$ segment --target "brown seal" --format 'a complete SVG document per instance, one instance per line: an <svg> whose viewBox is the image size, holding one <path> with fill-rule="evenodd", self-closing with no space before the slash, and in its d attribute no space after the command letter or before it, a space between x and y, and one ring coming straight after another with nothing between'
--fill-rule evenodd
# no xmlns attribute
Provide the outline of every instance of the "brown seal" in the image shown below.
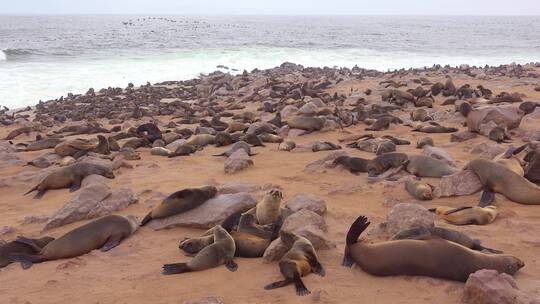
<svg viewBox="0 0 540 304"><path fill-rule="evenodd" d="M31 267L33 263L38 263L46 261L76 257L87 253L95 249L101 248L101 251L107 251L119 245L122 240L130 236L138 229L139 225L136 217L130 215L126 217L117 215L110 215L98 219L89 223L74 229L41 248L30 239L24 238L18 238L17 242L23 243L33 247L39 253L35 254L20 254L12 255L16 261L20 261L24 269Z"/></svg>
<svg viewBox="0 0 540 304"><path fill-rule="evenodd" d="M281 231L280 233L280 237L283 242L289 249L287 253L283 256L279 262L280 271L284 278L284 280L275 282L265 286L264 289L269 290L283 287L293 283L294 283L297 295L302 296L310 294L310 292L304 284L301 278L311 273L315 273L321 276L325 276L325 271L319 260L312 243L307 239L292 233Z"/></svg>
<svg viewBox="0 0 540 304"><path fill-rule="evenodd" d="M163 265L163 274L170 275L203 270L215 267L224 264L231 271L237 271L238 266L233 259L235 254L236 248L235 242L232 236L222 227L218 225L213 229L213 236L214 242L210 245L203 248L200 252L196 254L194 258L187 263L181 263L167 264Z"/></svg>
<svg viewBox="0 0 540 304"><path fill-rule="evenodd" d="M70 192L76 191L80 188L82 180L88 175L97 174L111 179L115 177L111 169L106 167L90 163L79 162L57 170L46 177L37 185L28 191L25 195L37 190L37 193L34 198L37 199L41 198L47 190L55 189L70 188Z"/></svg>
<svg viewBox="0 0 540 304"><path fill-rule="evenodd" d="M509 255L501 255L485 254L445 240L432 239L428 240L399 240L368 244L358 241L358 237L370 224L365 216L360 216L352 225L347 235L343 265L351 267L354 262L362 269L368 273L378 276L412 275L417 276L427 276L465 282L472 273L482 269L491 269L513 275L525 265L520 259Z"/></svg>
<svg viewBox="0 0 540 304"><path fill-rule="evenodd" d="M392 237L392 240L411 239L422 240L426 240L432 238L439 238L444 239L448 241L456 243L476 251L487 251L492 253L499 254L503 253L502 251L490 248L484 247L479 240L472 239L464 233L454 230L446 228L438 227L415 227L407 230L403 230L398 233Z"/></svg>
<svg viewBox="0 0 540 304"><path fill-rule="evenodd" d="M391 122L392 123L398 123L401 121L396 117L388 115L379 118L369 127L364 130L377 131L384 130L389 128Z"/></svg>
<svg viewBox="0 0 540 304"><path fill-rule="evenodd" d="M278 147L278 150L282 151L286 151L290 152L292 150L296 148L296 143L292 141L286 141L281 143L280 143Z"/></svg>
<svg viewBox="0 0 540 304"><path fill-rule="evenodd" d="M326 119L322 117L315 117L299 116L295 116L286 121L290 128L299 129L309 132L317 131L322 130L326 122Z"/></svg>
<svg viewBox="0 0 540 304"><path fill-rule="evenodd" d="M509 143L511 139L511 138L508 134L505 127L503 126L497 126L490 130L488 134L488 138L498 143Z"/></svg>
<svg viewBox="0 0 540 304"><path fill-rule="evenodd" d="M203 147L210 144L214 144L215 142L215 137L214 135L206 134L197 134L199 135L194 135L189 138L186 143L193 146L198 147Z"/></svg>
<svg viewBox="0 0 540 304"><path fill-rule="evenodd" d="M5 244L0 244L0 269L6 266L12 262L12 254L37 254L39 251L35 247L22 243L16 241L12 241ZM33 243L37 245L37 247L42 248L49 243L55 239L51 237L44 237L39 239L31 239Z"/></svg>
<svg viewBox="0 0 540 304"><path fill-rule="evenodd" d="M249 144L243 141L239 141L239 142L234 143L228 150L222 153L213 155L211 156L224 156L228 157L238 150L243 150L245 151L247 155L252 156L257 154L251 152L251 148Z"/></svg>
<svg viewBox="0 0 540 304"><path fill-rule="evenodd" d="M202 148L200 147L196 147L189 144L182 144L172 153L168 156L170 158L180 156L187 156L194 153L200 149Z"/></svg>
<svg viewBox="0 0 540 304"><path fill-rule="evenodd" d="M410 178L405 181L405 188L409 194L410 194L417 199L422 200L432 200L433 198L433 193L434 187L431 185L412 178Z"/></svg>
<svg viewBox="0 0 540 304"><path fill-rule="evenodd" d="M433 120L433 118L429 115L428 111L424 108L421 108L411 111L411 119L414 121L419 121L423 122L431 120Z"/></svg>
<svg viewBox="0 0 540 304"><path fill-rule="evenodd" d="M404 165L408 164L408 158L407 154L402 153L392 152L393 153L388 153L380 155L376 157L368 162L368 176L373 177L377 176L392 168L397 168Z"/></svg>
<svg viewBox="0 0 540 304"><path fill-rule="evenodd" d="M316 141L312 146L312 152L328 151L335 150L340 150L341 148L341 146L330 142L324 141Z"/></svg>
<svg viewBox="0 0 540 304"><path fill-rule="evenodd" d="M446 163L437 159L422 155L408 156L409 161L406 168L408 172L417 176L422 177L440 177L453 174L459 170L450 166Z"/></svg>
<svg viewBox="0 0 540 304"><path fill-rule="evenodd" d="M416 147L416 148L420 149L427 145L432 146L434 146L434 142L432 138L430 137L422 137L422 138L418 140Z"/></svg>
<svg viewBox="0 0 540 304"><path fill-rule="evenodd" d="M344 156L340 156L335 159L333 163L333 166L341 165L347 169L353 174L358 175L358 173L363 172L368 172L368 166L369 160L363 158L355 157Z"/></svg>
<svg viewBox="0 0 540 304"><path fill-rule="evenodd" d="M454 208L450 207L440 206L429 210L437 214L441 218L450 223L456 225L485 225L489 224L493 222L497 216L498 210L496 206L492 206L480 207L476 206L472 207L466 207Z"/></svg>
<svg viewBox="0 0 540 304"><path fill-rule="evenodd" d="M201 205L213 197L217 194L217 188L213 186L205 186L200 188L187 188L173 193L166 198L149 213L146 215L142 221L141 226L145 225L153 219L164 218L191 210Z"/></svg>
<svg viewBox="0 0 540 304"><path fill-rule="evenodd" d="M484 186L486 186L493 191L505 195L508 199L521 204L540 205L540 187L532 183L525 178L517 174L503 165L493 161L484 159L475 159L468 164L465 168L474 171Z"/></svg>

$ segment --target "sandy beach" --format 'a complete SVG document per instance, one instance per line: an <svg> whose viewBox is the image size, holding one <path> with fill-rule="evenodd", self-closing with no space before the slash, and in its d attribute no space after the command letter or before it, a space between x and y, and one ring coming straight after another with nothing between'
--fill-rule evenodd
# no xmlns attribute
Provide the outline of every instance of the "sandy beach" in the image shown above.
<svg viewBox="0 0 540 304"><path fill-rule="evenodd" d="M179 240L204 233L203 229L180 227L155 231L146 225L109 252L94 251L76 258L44 262L24 271L17 262L0 269L1 303L182 303L214 296L226 303L442 303L462 303L464 283L426 277L375 277L356 267L350 269L341 266L346 234L351 223L360 215L366 215L373 224L364 238L368 241L379 241L385 237L376 233L377 225L384 222L389 211L398 203L412 203L431 208L443 205L453 207L477 205L482 192L467 196L435 198L429 201L418 201L406 191L403 184L407 174L401 171L396 180L369 181L366 172L355 176L342 168L323 168L314 172L307 171L305 166L337 151L312 152L307 148L289 152L278 150L278 143L266 143L266 147L253 147L252 166L230 175L224 172L224 158L211 156L228 148L210 145L192 155L170 158L150 154L150 146L138 148L141 160L125 160L129 166L115 170L115 178L106 181L112 191L127 187L137 196L138 202L114 213L123 215L134 214L141 220L165 196L184 188L233 182L244 182L257 185L262 189L272 185L281 188L285 200L299 194L308 192L326 201L327 237L336 247L317 251L327 276L308 275L303 281L313 294L303 297L296 296L292 286L269 291L263 289L264 285L282 279L276 263L263 263L262 259L235 258L240 268L232 273L222 266L204 271L171 276L161 275L162 264L190 260L178 248ZM0 126L0 138L4 138L12 131L23 126L40 126L39 130L20 135L9 141L0 141L6 149L0 157L0 240L11 241L20 235L35 237L46 235L57 237L91 220L81 220L42 232L47 219L77 194L66 189L48 191L42 199L32 199L33 195L22 196L58 164L42 169L24 164L53 149L27 152L13 150L18 143L34 142L37 134L45 136L67 125L79 125L88 121L98 122L106 129L121 125L121 130L154 121L163 133L188 128L194 131L199 123L167 125L182 120L181 111L162 115L155 109L174 99L201 105L212 102L234 115L252 110L257 119L268 120L276 115L260 110L265 101L281 106L291 105L300 107L313 99L306 94L281 96L273 94L277 87L298 88L307 83L315 84L329 82L318 91L331 115L337 105L343 111L354 112L355 104L362 99L366 108L374 104L390 104L381 100L381 96L387 89L382 81L392 80L405 85L395 88L404 91L420 86L429 91L431 86L418 84L415 79L426 78L430 83L445 82L449 75L457 88L469 83L473 89L480 85L493 91L493 97L502 92L520 93L523 101L540 101L540 67L531 64L522 66L509 65L485 70L466 67L389 72L359 71L332 69L312 71L296 67L221 78L215 83L209 75L199 81L175 82L151 86L166 88L175 97L151 92L135 99L144 111L141 118L94 116L90 119L58 121L54 119L54 108L37 116L34 110L20 112L3 120L12 120L9 125ZM489 225L454 226L438 218L435 225L461 231L485 245L519 257L526 265L514 276L518 288L536 298L540 298L540 237L537 232L540 215L540 207L513 202L497 193L494 204L500 209L497 219ZM428 134L414 131L405 123L391 124L388 130L364 131L368 125L361 121L342 129L337 127L300 136L294 131L283 137L302 147L318 140L339 144L348 155L372 159L376 154L348 147L338 140L346 136L370 133L376 136L390 135L410 141L411 145L398 145L396 151L412 155L422 154L415 144L422 137L429 136L454 159L455 167L461 169L470 161L482 155L470 152L481 145L506 147L524 145L527 132L538 131L540 126L539 108L522 118L518 128L510 130L511 143L496 143L483 135L461 142L450 142L451 133ZM438 94L430 111L441 125L467 130L463 123L466 119L451 105L441 105L448 98ZM93 98L106 98L113 112L132 113L125 89L111 95L100 93L96 87L96 97L89 97L89 103L78 104L87 108ZM45 107L76 110L76 97L45 103ZM465 98L476 108L482 106L505 106L511 103L488 104L489 100L483 97ZM112 136L115 132L72 135L61 133L63 141L78 138L96 139L96 135ZM390 113L397 117L408 118L415 106L408 104ZM195 99L180 94L200 85ZM210 120L213 116L196 110L194 117ZM437 186L440 178L422 178ZM251 194L259 200L264 194L264 189ZM231 122L233 117L222 117L222 121ZM239 109L227 109L231 104L238 105ZM25 221L30 216L45 218ZM513 102L511 106L518 107L522 102ZM145 88L132 88L139 92ZM243 80L246 86L238 87Z"/></svg>

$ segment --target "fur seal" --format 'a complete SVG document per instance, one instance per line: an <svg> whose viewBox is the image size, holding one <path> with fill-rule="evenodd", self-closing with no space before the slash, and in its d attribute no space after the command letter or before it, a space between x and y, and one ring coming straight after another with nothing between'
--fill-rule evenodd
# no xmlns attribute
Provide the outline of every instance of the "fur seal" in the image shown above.
<svg viewBox="0 0 540 304"><path fill-rule="evenodd" d="M41 139L34 142L26 146L25 151L36 151L53 148L59 144L64 140L57 138L44 138L46 139Z"/></svg>
<svg viewBox="0 0 540 304"><path fill-rule="evenodd" d="M252 133L248 134L244 135L246 136L241 137L241 141L242 140L253 146L259 146L266 147L260 137Z"/></svg>
<svg viewBox="0 0 540 304"><path fill-rule="evenodd" d="M434 187L427 183L422 182L418 180L411 178L410 178L405 181L405 188L409 194L410 194L417 199L422 200L432 200L433 198L433 193Z"/></svg>
<svg viewBox="0 0 540 304"><path fill-rule="evenodd" d="M399 119L393 116L387 115L379 118L369 127L364 130L371 131L378 131L388 129L390 125L390 123L399 123L400 121Z"/></svg>
<svg viewBox="0 0 540 304"><path fill-rule="evenodd" d="M412 129L416 132L429 133L453 133L458 131L458 129L453 127L448 127L442 126L435 122L431 121L429 125L420 125Z"/></svg>
<svg viewBox="0 0 540 304"><path fill-rule="evenodd" d="M34 198L37 199L41 198L48 190L55 189L70 188L70 192L76 191L80 188L82 180L87 176L93 174L101 175L111 179L115 177L111 169L106 167L90 163L80 162L59 169L53 172L46 177L37 185L24 194L25 196L31 192L38 191Z"/></svg>
<svg viewBox="0 0 540 304"><path fill-rule="evenodd" d="M414 175L421 177L440 177L453 174L459 170L450 166L444 162L427 156L421 155L408 156L409 161L406 168L408 172Z"/></svg>
<svg viewBox="0 0 540 304"><path fill-rule="evenodd" d="M322 117L315 117L299 116L295 116L286 121L290 128L300 129L308 132L308 133L321 130L324 126L326 122L326 119Z"/></svg>
<svg viewBox="0 0 540 304"><path fill-rule="evenodd" d="M418 140L416 147L418 149L420 149L427 145L432 146L434 146L434 142L432 138L430 137L422 137L422 138Z"/></svg>
<svg viewBox="0 0 540 304"><path fill-rule="evenodd" d="M153 219L164 218L191 210L201 205L213 197L217 194L217 188L213 186L205 186L198 188L187 188L173 193L166 198L149 213L144 218L141 223L141 227L145 225Z"/></svg>
<svg viewBox="0 0 540 304"><path fill-rule="evenodd" d="M15 241L4 244L0 244L0 268L2 268L13 262L11 258L13 254L36 254L40 251L36 251L35 247L22 243ZM31 239L33 243L37 245L37 247L42 248L49 243L55 239L51 237L44 237L39 239Z"/></svg>
<svg viewBox="0 0 540 304"><path fill-rule="evenodd" d="M414 121L419 121L423 122L431 120L433 120L433 118L429 115L428 111L424 108L421 108L411 111L411 119Z"/></svg>
<svg viewBox="0 0 540 304"><path fill-rule="evenodd" d="M341 146L330 142L324 141L318 141L314 143L312 147L312 152L327 151L336 150L340 150L341 148Z"/></svg>
<svg viewBox="0 0 540 304"><path fill-rule="evenodd" d="M194 153L200 149L202 148L200 147L196 147L186 143L187 144L180 145L173 153L169 154L169 158L180 156L187 156Z"/></svg>
<svg viewBox="0 0 540 304"><path fill-rule="evenodd" d="M401 231L392 237L392 240L411 239L421 240L425 240L433 237L437 237L452 242L456 243L476 251L487 251L492 253L499 254L503 253L502 251L485 247L481 245L481 241L473 239L464 233L455 230L439 227L416 227L410 229Z"/></svg>
<svg viewBox="0 0 540 304"><path fill-rule="evenodd" d="M278 150L283 151L287 151L289 152L295 148L296 148L296 143L292 141L285 141L281 143L280 142L278 149Z"/></svg>
<svg viewBox="0 0 540 304"><path fill-rule="evenodd" d="M363 158L355 157L344 156L340 156L335 159L333 163L333 166L341 165L347 169L353 174L358 175L358 173L363 172L368 172L368 166L369 160Z"/></svg>
<svg viewBox="0 0 540 304"><path fill-rule="evenodd" d="M231 271L237 271L238 266L233 259L235 254L236 248L235 242L232 236L222 227L218 225L213 229L213 236L214 242L211 244L205 247L199 252L195 256L192 260L186 263L181 263L167 264L163 265L163 274L168 275L204 270L223 264Z"/></svg>
<svg viewBox="0 0 540 304"><path fill-rule="evenodd" d="M485 254L445 240L432 239L428 240L399 240L368 244L358 241L358 237L370 224L365 216L360 216L352 225L347 235L343 266L351 267L354 262L366 272L376 276L388 276L403 275L426 276L465 282L471 274L481 269L491 269L513 275L524 266L524 262L514 256Z"/></svg>
<svg viewBox="0 0 540 304"><path fill-rule="evenodd" d="M461 113L464 117L468 117L469 113L473 110L472 106L467 102L463 102L456 106L456 111Z"/></svg>
<svg viewBox="0 0 540 304"><path fill-rule="evenodd" d="M277 189L270 189L265 195L262 200L258 202L256 206L241 214L238 226L238 231L242 231L263 238L267 239L271 237L272 231L281 218L280 206L283 196L282 192Z"/></svg>
<svg viewBox="0 0 540 304"><path fill-rule="evenodd" d="M432 212L436 213L439 217L452 224L457 225L486 225L492 223L497 216L498 210L496 206L477 207L479 206L471 207L464 207L456 208L440 206L435 208L429 209Z"/></svg>
<svg viewBox="0 0 540 304"><path fill-rule="evenodd" d="M210 144L214 144L215 142L215 137L214 135L206 134L197 134L199 135L194 135L189 138L186 143L193 146L198 147L203 147Z"/></svg>
<svg viewBox="0 0 540 304"><path fill-rule="evenodd" d="M72 230L41 248L30 239L18 237L17 242L23 243L33 247L39 253L35 254L16 254L11 256L17 261L21 262L24 269L31 267L33 263L38 263L46 261L76 257L87 253L95 249L101 248L101 251L107 251L119 245L122 240L130 236L139 228L137 217L130 215L126 217L117 215L108 215Z"/></svg>
<svg viewBox="0 0 540 304"><path fill-rule="evenodd" d="M93 152L105 155L109 155L111 152L110 153L109 143L107 139L102 135L97 135L98 143L97 147L93 150Z"/></svg>
<svg viewBox="0 0 540 304"><path fill-rule="evenodd" d="M281 240L290 248L287 253L283 256L279 262L280 271L285 279L266 285L264 289L269 290L283 287L288 285L294 283L297 295L300 296L311 294L304 284L301 278L311 273L317 274L321 276L325 276L325 271L319 260L312 243L307 239L292 233L281 231L280 234Z"/></svg>
<svg viewBox="0 0 540 304"><path fill-rule="evenodd" d="M162 156L170 156L173 152L163 147L153 147L151 150L151 155Z"/></svg>
<svg viewBox="0 0 540 304"><path fill-rule="evenodd" d="M161 139L162 137L161 131L159 129L154 123L146 123L137 127L136 131L135 131L138 137L145 138L151 143L158 139Z"/></svg>
<svg viewBox="0 0 540 304"><path fill-rule="evenodd" d="M283 138L277 135L268 133L263 133L257 136L263 141L261 142L272 143L279 143L283 142Z"/></svg>
<svg viewBox="0 0 540 304"><path fill-rule="evenodd" d="M215 137L215 146L218 147L231 145L234 141L232 137L229 133L223 132L218 132Z"/></svg>
<svg viewBox="0 0 540 304"><path fill-rule="evenodd" d="M397 168L404 165L408 164L408 158L407 154L402 153L392 152L393 153L388 153L380 155L369 161L367 166L368 170L368 176L373 177L377 176L392 168Z"/></svg>
<svg viewBox="0 0 540 304"><path fill-rule="evenodd" d="M533 205L540 205L540 187L532 183L525 178L520 176L503 165L493 161L484 159L477 159L470 162L465 168L474 171L479 178L483 185L488 187L494 192L503 194L509 199L517 203Z"/></svg>
<svg viewBox="0 0 540 304"><path fill-rule="evenodd" d="M506 130L505 127L501 126L496 126L498 127L495 127L489 131L488 136L489 139L498 143L506 143L510 142L511 139Z"/></svg>

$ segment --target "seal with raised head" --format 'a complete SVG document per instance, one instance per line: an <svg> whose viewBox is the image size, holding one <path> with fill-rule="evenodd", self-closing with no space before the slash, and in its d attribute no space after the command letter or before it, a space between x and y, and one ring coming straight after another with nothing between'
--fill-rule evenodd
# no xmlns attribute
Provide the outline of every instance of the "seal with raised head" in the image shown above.
<svg viewBox="0 0 540 304"><path fill-rule="evenodd" d="M199 252L195 256L193 259L186 263L181 263L167 264L163 265L163 274L168 275L199 271L219 266L219 265L224 264L231 271L237 271L238 266L233 259L235 254L236 248L235 242L232 236L222 227L218 225L213 229L213 238L214 240L212 244L205 247Z"/></svg>
<svg viewBox="0 0 540 304"><path fill-rule="evenodd" d="M217 193L217 188L213 186L205 186L200 188L187 188L173 193L167 197L149 213L144 218L141 223L141 227L145 225L153 219L158 219L167 217L188 211L200 206L208 200L214 197Z"/></svg>
<svg viewBox="0 0 540 304"><path fill-rule="evenodd" d="M445 240L432 239L426 240L398 240L369 244L358 241L358 237L370 224L365 216L360 216L351 226L347 234L345 252L343 262L344 266L350 267L355 263L366 272L376 276L389 276L402 275L425 276L465 282L472 273L482 269L493 269L505 274L513 275L524 266L524 262L512 255L501 255L485 254Z"/></svg>
<svg viewBox="0 0 540 304"><path fill-rule="evenodd" d="M34 198L39 199L49 190L54 189L70 188L70 192L76 191L80 188L82 180L88 175L97 174L111 179L115 177L111 169L103 166L91 163L79 162L57 170L53 172L46 177L37 185L28 191L25 195L29 194L30 192L37 191L37 193Z"/></svg>
<svg viewBox="0 0 540 304"><path fill-rule="evenodd" d="M74 229L60 237L52 241L42 248L31 239L19 237L17 242L26 244L34 248L39 253L35 254L18 254L12 255L15 261L19 261L25 269L31 267L33 263L38 263L46 261L76 257L87 253L95 249L101 249L101 251L107 251L119 245L121 241L133 234L139 227L137 217L130 215L126 217L118 215L108 215Z"/></svg>
<svg viewBox="0 0 540 304"><path fill-rule="evenodd" d="M491 206L481 207L477 206L471 207L462 207L456 208L441 206L436 208L428 209L432 212L436 213L439 217L452 224L457 225L486 225L492 223L498 215L498 208L495 206Z"/></svg>
<svg viewBox="0 0 540 304"><path fill-rule="evenodd" d="M24 243L21 243L16 241L12 241L5 244L0 244L0 268L2 268L13 262L12 257L13 254L36 254L39 252L35 246L30 246ZM51 237L44 237L39 239L31 239L32 241L37 247L42 248L49 243L55 239Z"/></svg>
<svg viewBox="0 0 540 304"><path fill-rule="evenodd" d="M355 157L344 156L340 156L335 159L333 163L333 166L341 165L345 168L349 170L352 174L358 175L358 173L363 172L368 172L368 166L369 160L363 158Z"/></svg>
<svg viewBox="0 0 540 304"><path fill-rule="evenodd" d="M446 163L437 159L422 155L415 155L407 157L409 161L406 168L408 172L417 176L422 177L440 177L453 174L459 171L458 169L450 166Z"/></svg>
<svg viewBox="0 0 540 304"><path fill-rule="evenodd" d="M280 271L284 278L284 280L272 283L265 286L264 289L269 290L283 287L291 284L295 284L296 294L302 297L311 293L304 284L301 278L311 273L317 274L321 276L325 276L325 271L319 260L315 250L312 244L308 239L286 231L280 231L280 237L283 242L289 249L287 253L283 256L279 262Z"/></svg>
<svg viewBox="0 0 540 304"><path fill-rule="evenodd" d="M282 192L278 189L270 189L265 195L262 200L258 202L256 206L243 213L240 218L238 226L238 231L242 231L248 233L264 238L270 238L272 229L281 217L280 206L283 196Z"/></svg>
<svg viewBox="0 0 540 304"><path fill-rule="evenodd" d="M521 204L540 205L540 187L530 182L530 181L514 172L503 165L493 161L485 159L475 159L468 164L464 169L469 169L476 173L483 185L486 186L493 191L505 195L508 199Z"/></svg>

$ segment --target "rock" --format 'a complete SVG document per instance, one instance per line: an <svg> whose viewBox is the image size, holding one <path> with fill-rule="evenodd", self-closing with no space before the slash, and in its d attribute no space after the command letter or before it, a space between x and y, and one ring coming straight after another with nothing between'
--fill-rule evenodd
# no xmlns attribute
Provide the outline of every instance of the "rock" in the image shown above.
<svg viewBox="0 0 540 304"><path fill-rule="evenodd" d="M467 126L469 131L474 132L479 132L482 124L486 124L492 121L496 124L505 126L509 129L513 129L519 127L522 118L524 113L516 107L510 106L489 106L476 109L469 114L467 118Z"/></svg>
<svg viewBox="0 0 540 304"><path fill-rule="evenodd" d="M292 214L299 211L304 209L312 211L321 216L325 214L327 209L325 201L321 198L312 194L306 193L298 194L284 202L281 212L284 218L286 218Z"/></svg>
<svg viewBox="0 0 540 304"><path fill-rule="evenodd" d="M406 203L400 203L393 207L388 214L386 220L386 230L390 235L394 235L400 231L417 227L434 227L435 214L431 212L421 205Z"/></svg>
<svg viewBox="0 0 540 304"><path fill-rule="evenodd" d="M450 175L441 177L439 184L434 191L435 197L441 197L462 196L471 195L479 191L483 188L482 184L478 177L473 171L469 170L463 170L463 171Z"/></svg>
<svg viewBox="0 0 540 304"><path fill-rule="evenodd" d="M423 155L442 161L452 166L454 165L454 160L452 156L445 150L441 148L435 147L429 145L425 145L423 151Z"/></svg>
<svg viewBox="0 0 540 304"><path fill-rule="evenodd" d="M493 121L489 121L489 122L485 124L481 124L479 129L478 133L487 137L488 137L490 132L495 128L497 127L497 124Z"/></svg>
<svg viewBox="0 0 540 304"><path fill-rule="evenodd" d="M290 137L296 137L301 136L307 132L304 130L298 129L294 129L294 128L289 130L287 136Z"/></svg>
<svg viewBox="0 0 540 304"><path fill-rule="evenodd" d="M474 154L480 154L479 156L487 158L492 159L496 156L504 152L505 152L505 148L503 146L496 144L492 143L494 144L481 143L472 147L471 153Z"/></svg>
<svg viewBox="0 0 540 304"><path fill-rule="evenodd" d="M166 145L168 145L176 141L181 138L181 135L174 132L167 132L169 133L164 133L162 134L162 138Z"/></svg>
<svg viewBox="0 0 540 304"><path fill-rule="evenodd" d="M323 217L316 213L312 211L306 209L302 209L297 212L292 214L285 219L282 226L282 230L291 232L295 232L301 228L309 226L313 226L321 230L326 232L328 228Z"/></svg>
<svg viewBox="0 0 540 304"><path fill-rule="evenodd" d="M256 192L261 190L261 187L259 185L247 182L237 181L231 181L233 182L228 182L218 186L218 193L221 194L227 194L238 193L242 192L251 193Z"/></svg>
<svg viewBox="0 0 540 304"><path fill-rule="evenodd" d="M108 183L108 179L105 177L100 175L94 174L93 174L84 178L81 183L81 188L84 188L89 186L93 184L102 184L107 185Z"/></svg>
<svg viewBox="0 0 540 304"><path fill-rule="evenodd" d="M254 165L252 164L254 164L247 153L242 149L235 151L232 155L228 157L224 164L224 169L225 173L230 174L240 171Z"/></svg>
<svg viewBox="0 0 540 304"><path fill-rule="evenodd" d="M76 195L61 208L53 214L46 224L43 230L59 227L77 221L85 219L89 219L88 214L102 201L106 198L111 195L111 189L106 184L100 183L95 184L91 184L83 188L76 192Z"/></svg>
<svg viewBox="0 0 540 304"><path fill-rule="evenodd" d="M166 145L165 148L171 151L176 151L178 147L179 147L186 143L186 140L184 139L179 139L174 141L169 144Z"/></svg>
<svg viewBox="0 0 540 304"><path fill-rule="evenodd" d="M304 172L310 173L314 173L322 171L326 168L324 163L329 163L334 161L337 158L341 156L345 156L348 154L344 151L338 151L327 155L324 157L320 159L308 164L304 169Z"/></svg>
<svg viewBox="0 0 540 304"><path fill-rule="evenodd" d="M540 129L534 129L530 130L523 130L522 134L521 135L521 139L526 142L540 141Z"/></svg>
<svg viewBox="0 0 540 304"><path fill-rule="evenodd" d="M306 116L314 116L317 114L318 108L316 105L310 102L302 106L298 111L299 114Z"/></svg>
<svg viewBox="0 0 540 304"><path fill-rule="evenodd" d="M287 125L285 125L278 129L277 134L279 136L283 138L286 138L288 135L290 131L290 127Z"/></svg>
<svg viewBox="0 0 540 304"><path fill-rule="evenodd" d="M15 228L11 226L2 226L4 227L0 228L0 235L3 235L15 232Z"/></svg>
<svg viewBox="0 0 540 304"><path fill-rule="evenodd" d="M223 300L217 297L211 296L212 297L208 297L198 300L188 300L183 302L183 304L224 304Z"/></svg>
<svg viewBox="0 0 540 304"><path fill-rule="evenodd" d="M173 153L169 150L163 147L153 147L151 150L151 155L160 156L168 156Z"/></svg>
<svg viewBox="0 0 540 304"><path fill-rule="evenodd" d="M26 216L21 222L22 225L27 225L37 223L43 223L48 221L50 217L46 216Z"/></svg>
<svg viewBox="0 0 540 304"><path fill-rule="evenodd" d="M453 142L463 142L474 138L477 137L477 134L469 131L461 131L459 132L453 133L452 132L450 141Z"/></svg>
<svg viewBox="0 0 540 304"><path fill-rule="evenodd" d="M59 165L62 167L68 166L75 163L77 161L71 156L64 156L60 161Z"/></svg>
<svg viewBox="0 0 540 304"><path fill-rule="evenodd" d="M463 297L463 302L467 304L540 304L540 298L526 293L518 288L516 283L512 276L504 273L499 273L495 270L491 270L483 269L471 274L466 282Z"/></svg>
<svg viewBox="0 0 540 304"><path fill-rule="evenodd" d="M241 193L227 194L221 194L216 197L209 200L199 207L177 215L162 219L154 219L147 225L155 230L159 230L179 226L207 229L211 228L220 223L226 218L234 213L241 211L246 211L256 205L257 201L251 194L242 192Z"/></svg>
<svg viewBox="0 0 540 304"><path fill-rule="evenodd" d="M332 120L328 119L327 118L322 129L321 128L321 132L327 132L337 130L335 129L339 128L339 127L338 123Z"/></svg>
<svg viewBox="0 0 540 304"><path fill-rule="evenodd" d="M294 115L298 112L298 108L294 106L290 105L286 105L280 112L282 120L286 120L291 117L296 116Z"/></svg>

